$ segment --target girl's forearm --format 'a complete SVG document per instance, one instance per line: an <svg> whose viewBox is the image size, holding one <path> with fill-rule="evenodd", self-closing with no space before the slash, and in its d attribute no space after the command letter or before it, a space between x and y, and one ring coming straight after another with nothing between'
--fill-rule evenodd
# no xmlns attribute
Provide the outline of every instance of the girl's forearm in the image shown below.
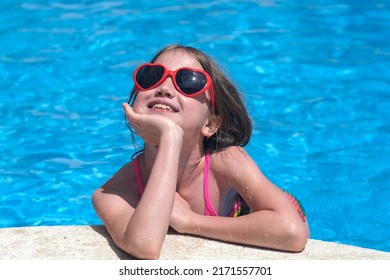
<svg viewBox="0 0 390 280"><path fill-rule="evenodd" d="M228 217L219 217L196 215L189 224L185 232L186 233L223 241L280 250L297 252L303 250L306 244L308 237L307 225L301 221L294 219L290 219L274 212L265 210L234 218Z"/></svg>
<svg viewBox="0 0 390 280"><path fill-rule="evenodd" d="M158 258L164 240L169 226L176 191L178 167L180 154L182 143L182 136L174 132L168 132L162 135L155 162L153 166L143 194L128 224L123 237L123 245L128 249L125 251L131 251L133 255L142 258Z"/></svg>

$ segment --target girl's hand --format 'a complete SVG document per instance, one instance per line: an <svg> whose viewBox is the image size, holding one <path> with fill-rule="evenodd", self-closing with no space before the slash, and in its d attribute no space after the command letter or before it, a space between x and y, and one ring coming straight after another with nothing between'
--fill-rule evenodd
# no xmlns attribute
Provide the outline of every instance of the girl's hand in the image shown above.
<svg viewBox="0 0 390 280"><path fill-rule="evenodd" d="M142 115L135 112L127 103L123 103L122 105L125 112L127 118L131 125L135 130L138 135L146 142L150 144L159 145L163 134L173 133L169 136L178 137L183 137L184 133L181 127L171 120L167 118L162 117L155 115Z"/></svg>
<svg viewBox="0 0 390 280"><path fill-rule="evenodd" d="M172 212L170 226L178 232L181 233L186 233L187 231L188 226L190 225L191 219L195 214L192 210L187 202L177 193L176 192L175 199L175 200Z"/></svg>

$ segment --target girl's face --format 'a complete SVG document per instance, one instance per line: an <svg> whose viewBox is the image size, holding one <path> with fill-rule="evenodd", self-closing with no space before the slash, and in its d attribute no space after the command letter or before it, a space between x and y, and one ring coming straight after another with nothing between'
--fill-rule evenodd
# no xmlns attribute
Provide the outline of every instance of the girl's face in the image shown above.
<svg viewBox="0 0 390 280"><path fill-rule="evenodd" d="M199 134L207 123L211 113L211 103L209 91L194 97L186 97L176 90L176 89L170 76L157 87L149 90L138 92L133 105L134 111L141 114L150 114L157 115L169 118L182 127L183 130L192 137ZM189 67L203 70L199 62L190 54L182 50L173 50L161 55L155 62L163 65L170 70L175 70L182 67Z"/></svg>

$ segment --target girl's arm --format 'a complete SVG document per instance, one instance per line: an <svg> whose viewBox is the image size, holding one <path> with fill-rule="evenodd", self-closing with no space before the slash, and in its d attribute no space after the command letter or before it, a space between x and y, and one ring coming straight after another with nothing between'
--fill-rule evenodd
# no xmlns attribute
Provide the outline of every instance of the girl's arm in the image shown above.
<svg viewBox="0 0 390 280"><path fill-rule="evenodd" d="M178 164L182 143L183 133L180 127L168 120L160 117L145 116L134 113L129 106L125 104L124 109L129 120L140 136L151 144L158 145L157 155L143 194L135 208L129 204L133 198L126 194L126 187L123 182L134 182L134 174L131 180L121 180L118 175L111 180L93 195L94 205L98 213L117 246L133 256L144 259L155 259L159 257L162 245L168 229L175 196L177 180ZM112 189L111 194L105 193L105 189Z"/></svg>
<svg viewBox="0 0 390 280"><path fill-rule="evenodd" d="M216 174L219 184L228 184L228 186L236 186L236 190L246 201L252 210L250 214L234 218L226 217L213 217L200 215L193 212L181 197L176 198L175 206L172 218L171 224L178 232L197 235L224 241L287 251L299 251L303 250L307 242L309 235L308 225L302 219L284 192L271 183L261 172L246 152L240 148L231 148L226 150L220 155L215 155L212 160L212 170L219 170L219 174Z"/></svg>

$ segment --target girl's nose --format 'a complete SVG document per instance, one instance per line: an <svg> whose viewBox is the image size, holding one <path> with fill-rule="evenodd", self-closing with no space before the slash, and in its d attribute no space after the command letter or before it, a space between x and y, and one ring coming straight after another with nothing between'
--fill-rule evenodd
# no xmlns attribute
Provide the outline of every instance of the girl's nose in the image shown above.
<svg viewBox="0 0 390 280"><path fill-rule="evenodd" d="M174 97L175 93L175 87L171 78L172 77L167 77L162 84L159 85L156 89L156 95L161 96L166 96L170 98Z"/></svg>

